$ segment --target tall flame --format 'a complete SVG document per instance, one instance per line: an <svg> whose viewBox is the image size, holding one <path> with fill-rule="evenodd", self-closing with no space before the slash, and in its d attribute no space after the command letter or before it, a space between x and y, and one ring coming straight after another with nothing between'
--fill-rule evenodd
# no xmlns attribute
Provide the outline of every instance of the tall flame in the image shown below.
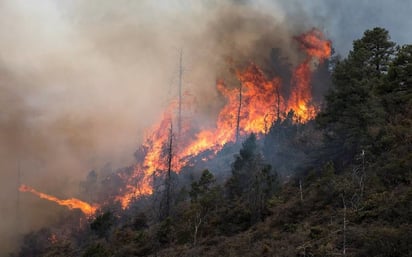
<svg viewBox="0 0 412 257"><path fill-rule="evenodd" d="M19 188L19 191L24 192L29 192L43 199L45 199L56 203L60 205L68 207L70 209L80 209L85 215L89 216L93 215L96 211L98 207L96 206L91 205L85 202L75 198L73 198L62 200L57 198L57 197L40 192L39 192L32 188L26 185L22 184Z"/></svg>
<svg viewBox="0 0 412 257"><path fill-rule="evenodd" d="M218 114L215 127L211 129L198 129L185 124L177 136L171 128L176 118L174 114L177 104L173 101L166 110L159 122L150 129L142 146L142 150L144 157L141 162L137 163L134 168L134 172L130 175L118 174L126 183L126 187L120 190L120 195L116 197L124 209L128 207L132 199L144 195L149 195L153 193L152 183L157 171L163 173L170 168L177 173L186 165L189 158L207 150L220 151L226 143L235 142L239 137L250 133L265 134L274 121L281 118L280 114L293 110L298 122L305 122L314 118L317 112L317 108L312 102L311 76L314 69L331 55L331 42L325 39L320 30L314 29L295 38L306 55L304 61L294 69L291 81L291 90L289 96L282 96L280 88L281 78L274 78L268 79L257 65L252 62L246 69L235 71L239 84L232 87L227 86L223 80L217 82L217 89L226 99L226 103ZM93 215L99 207L74 198L62 200L54 196L39 192L26 185L21 185L19 190L23 192L29 192L39 197L73 209L79 209L85 214L89 216ZM168 156L172 156L171 168L166 160ZM170 144L176 136L178 144ZM193 105L193 101L189 101L183 105Z"/></svg>
<svg viewBox="0 0 412 257"><path fill-rule="evenodd" d="M329 57L331 53L331 42L326 40L320 31L314 29L304 34L295 38L306 55L304 61L294 69L291 81L291 92L289 96L284 98L280 93L281 79L277 78L268 79L257 65L252 63L246 69L236 72L236 76L240 83L234 87L228 87L223 80L217 81L217 89L226 99L226 103L217 116L216 126L211 129L199 129L193 134L186 133L184 137L178 138L178 145L168 150L173 151L172 168L177 173L186 163L188 158L207 150L219 151L226 143L235 141L238 135L243 136L251 133L264 134L275 120L280 118L278 114L293 110L299 122L305 122L315 117L317 110L312 101L311 76L315 66ZM145 151L144 160L140 163L136 164L134 174L127 179L128 186L118 198L124 209L128 206L132 198L152 194L152 179L155 171L164 172L168 169L165 154L169 140L174 135L170 128L175 118L173 114L177 103L173 102L166 110L161 120L147 134L143 147Z"/></svg>
<svg viewBox="0 0 412 257"><path fill-rule="evenodd" d="M134 168L134 172L130 177L126 178L127 184L123 194L117 196L117 199L121 204L124 209L128 206L132 199L144 195L149 195L153 192L152 185L152 181L155 171L166 171L168 167L166 160L170 137L177 137L178 135L171 129L171 125L173 122L173 112L176 108L178 104L176 101L172 101L166 109L158 123L156 124L146 133L144 142L142 148L145 153L144 159L141 163L137 163ZM173 171L178 171L184 166L185 162L176 157L179 153L180 145L173 145L171 151L173 151L171 163ZM191 95L187 92L184 92L185 100L183 106L187 109L191 107L195 101ZM186 134L191 128L183 121L181 130L181 134Z"/></svg>
<svg viewBox="0 0 412 257"><path fill-rule="evenodd" d="M275 92L279 89L280 84L280 80L276 78L272 80L267 80L259 67L254 64L252 64L242 72L238 71L237 76L241 85L237 88L231 89L226 86L222 80L217 83L217 88L222 95L226 97L227 102L218 115L216 128L213 130L203 130L198 133L195 140L184 149L181 153L180 158L196 155L201 152L210 149L217 151L221 149L226 143L235 141L238 127L240 135L251 133L265 133L273 120L276 108L282 108L276 106L277 102L283 102L283 99L278 101L277 97L282 97ZM240 94L242 98L241 103L239 100Z"/></svg>
<svg viewBox="0 0 412 257"><path fill-rule="evenodd" d="M294 110L302 123L314 118L317 112L316 107L311 103L312 97L312 92L310 83L312 71L312 65L318 64L322 63L325 59L329 58L331 54L331 41L325 40L323 35L319 30L314 29L300 36L295 38L300 44L300 48L306 52L307 56L305 60L294 71L292 79L292 88L291 95L288 102L288 108Z"/></svg>

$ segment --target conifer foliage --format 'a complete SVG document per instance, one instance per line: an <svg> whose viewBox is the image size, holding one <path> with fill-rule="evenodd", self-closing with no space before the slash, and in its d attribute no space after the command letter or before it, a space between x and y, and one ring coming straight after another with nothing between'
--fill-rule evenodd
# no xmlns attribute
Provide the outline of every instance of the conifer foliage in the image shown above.
<svg viewBox="0 0 412 257"><path fill-rule="evenodd" d="M411 256L412 250L412 191L411 187L412 173L412 45L398 46L390 40L389 32L381 27L365 31L362 38L354 41L352 50L346 58L338 60L331 71L332 87L326 96L324 106L315 120L304 124L296 123L292 112L273 123L267 135L250 135L237 150L230 162L226 175L222 170L207 169L191 170L190 175L175 174L176 187L170 187L170 209L164 219L159 220L154 207L156 203L154 196L138 199L126 211L110 205L85 226L78 228L79 213L66 217L53 228L31 232L23 237L20 249L13 257L59 256L344 256ZM114 187L113 180L104 180L100 186L97 172L93 171L82 185L88 189L83 192L91 199L100 199L90 190L94 188L109 189Z"/></svg>

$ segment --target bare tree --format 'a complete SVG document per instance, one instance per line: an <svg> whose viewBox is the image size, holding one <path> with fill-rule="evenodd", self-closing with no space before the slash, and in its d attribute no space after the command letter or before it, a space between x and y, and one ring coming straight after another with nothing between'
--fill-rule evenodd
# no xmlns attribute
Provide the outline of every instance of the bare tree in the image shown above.
<svg viewBox="0 0 412 257"><path fill-rule="evenodd" d="M182 126L182 84L183 68L182 64L183 50L180 50L179 61L179 75L178 94L179 94L178 97L179 97L178 102L179 106L178 107L178 135L179 137L181 132Z"/></svg>
<svg viewBox="0 0 412 257"><path fill-rule="evenodd" d="M197 238L199 230L200 227L203 222L204 217L202 216L206 215L200 211L195 211L193 219L194 232L193 235L193 246L196 246L197 242Z"/></svg>
<svg viewBox="0 0 412 257"><path fill-rule="evenodd" d="M242 103L242 83L240 83L239 88L239 101L237 114L236 131L236 141L237 143L239 139L240 127L240 118Z"/></svg>
<svg viewBox="0 0 412 257"><path fill-rule="evenodd" d="M167 153L167 161L168 169L166 174L165 183L165 204L164 217L168 217L170 214L171 191L171 176L172 168L173 148L173 127L171 122L169 133L169 139Z"/></svg>
<svg viewBox="0 0 412 257"><path fill-rule="evenodd" d="M191 200L191 204L190 208L189 213L190 226L193 227L193 243L194 247L197 243L197 240L200 228L206 221L216 202L217 193L218 193L217 189L214 185L215 181L213 174L207 170L203 170L201 178L197 182L193 182L191 188L190 194Z"/></svg>
<svg viewBox="0 0 412 257"><path fill-rule="evenodd" d="M276 109L277 117L277 121L280 121L280 96L279 87L276 87L276 91L277 103L277 111Z"/></svg>

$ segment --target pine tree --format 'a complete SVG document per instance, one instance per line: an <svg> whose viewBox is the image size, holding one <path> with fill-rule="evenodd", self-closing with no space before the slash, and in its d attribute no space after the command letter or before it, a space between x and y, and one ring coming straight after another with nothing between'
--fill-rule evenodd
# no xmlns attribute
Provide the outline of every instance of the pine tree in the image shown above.
<svg viewBox="0 0 412 257"><path fill-rule="evenodd" d="M375 28L372 30L367 30L362 38L353 42L353 49L349 54L348 58L337 62L332 75L333 84L333 88L326 97L326 106L322 112L318 115L317 121L325 131L325 135L327 142L328 152L333 155L333 159L339 159L343 161L351 161L361 150L370 148L379 135L381 126L384 122L385 114L377 93L384 83L386 78L391 61L393 58L395 44L391 41L388 33L385 29L379 28Z"/></svg>

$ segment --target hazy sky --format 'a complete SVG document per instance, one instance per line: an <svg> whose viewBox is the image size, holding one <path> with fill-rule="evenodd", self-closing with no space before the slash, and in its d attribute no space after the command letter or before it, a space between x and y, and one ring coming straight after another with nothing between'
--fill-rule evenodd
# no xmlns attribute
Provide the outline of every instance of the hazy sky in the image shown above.
<svg viewBox="0 0 412 257"><path fill-rule="evenodd" d="M45 203L25 194L21 195L19 221L16 217L17 206L18 166L21 171L21 181L43 191L62 197L75 196L78 192L78 182L84 178L91 169L100 168L109 162L116 168L133 163L133 154L144 135L144 131L160 117L162 110L176 93L178 58L179 49L184 49L185 89L190 89L204 113L198 115L205 121L219 104L215 87L216 78L225 72L228 55L240 63L252 60L258 63L267 57L271 47L279 47L292 63L300 58L296 51L297 47L291 37L315 26L326 32L338 52L345 55L350 48L353 40L361 37L364 30L379 26L387 28L395 42L412 43L412 0L385 1L381 0L277 0L236 1L208 0L199 1L179 0L115 0L0 0L0 202L0 249L7 251L22 233L42 226L56 216L51 204Z"/></svg>
<svg viewBox="0 0 412 257"><path fill-rule="evenodd" d="M292 17L302 12L298 8L302 8L306 15L318 26L324 29L333 41L335 47L338 52L345 54L351 49L353 40L361 37L364 31L377 26L385 28L389 30L393 40L401 44L412 43L412 20L410 16L412 12L412 0L308 0L282 0L280 1L262 1L265 2L276 2L275 5L279 5L283 9Z"/></svg>

